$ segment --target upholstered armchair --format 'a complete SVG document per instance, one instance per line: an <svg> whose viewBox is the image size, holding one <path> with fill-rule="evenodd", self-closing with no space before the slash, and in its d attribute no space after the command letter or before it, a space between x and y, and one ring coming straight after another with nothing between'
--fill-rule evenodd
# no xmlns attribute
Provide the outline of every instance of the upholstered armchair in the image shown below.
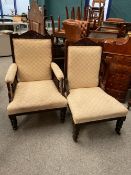
<svg viewBox="0 0 131 175"><path fill-rule="evenodd" d="M13 128L15 131L17 128L17 121L16 116L22 115L27 113L39 112L47 110L61 109L61 120L64 121L67 103L66 99L63 95L63 84L64 76L57 64L52 62L52 54L51 50L52 46L50 37L43 36L34 32L30 31L20 36L11 36L11 43L13 62L10 66L5 78L5 81L7 84L9 99L9 103L7 109L8 114ZM27 39L33 36L34 39Z"/></svg>
<svg viewBox="0 0 131 175"><path fill-rule="evenodd" d="M101 72L100 66L104 60L102 52L102 47L91 40L86 38L74 43L68 42L66 43L67 49L67 61L65 74L66 78L66 90L68 105L72 115L73 127L73 138L76 143L77 141L79 132L81 125L87 123L103 121L112 120L117 120L116 127L116 131L119 135L124 120L126 119L126 115L128 111L126 107L125 107L113 97L104 92L104 68Z"/></svg>

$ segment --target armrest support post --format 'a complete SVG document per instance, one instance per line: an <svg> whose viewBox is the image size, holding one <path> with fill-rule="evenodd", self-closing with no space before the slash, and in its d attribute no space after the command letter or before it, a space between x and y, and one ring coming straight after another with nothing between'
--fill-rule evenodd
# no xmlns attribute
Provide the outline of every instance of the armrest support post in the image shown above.
<svg viewBox="0 0 131 175"><path fill-rule="evenodd" d="M14 94L16 88L17 82L16 73L17 75L17 67L16 63L12 63L9 68L6 75L5 80L5 81L7 85L8 92L9 102L11 102L13 100Z"/></svg>
<svg viewBox="0 0 131 175"><path fill-rule="evenodd" d="M56 86L61 94L64 95L64 77L63 73L59 67L56 63L52 62L51 65L52 70L53 74L53 79Z"/></svg>

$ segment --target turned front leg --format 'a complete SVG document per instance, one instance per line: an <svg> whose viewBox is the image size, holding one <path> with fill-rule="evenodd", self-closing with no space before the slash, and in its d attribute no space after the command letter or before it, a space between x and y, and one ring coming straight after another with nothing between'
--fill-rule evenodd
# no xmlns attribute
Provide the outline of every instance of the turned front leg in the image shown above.
<svg viewBox="0 0 131 175"><path fill-rule="evenodd" d="M122 117L118 119L116 123L116 128L115 129L116 133L120 135L121 134L120 131L123 125L124 120L125 122L126 117Z"/></svg>
<svg viewBox="0 0 131 175"><path fill-rule="evenodd" d="M17 128L17 121L16 116L9 116L9 120L10 119L13 130L17 130L18 126Z"/></svg>

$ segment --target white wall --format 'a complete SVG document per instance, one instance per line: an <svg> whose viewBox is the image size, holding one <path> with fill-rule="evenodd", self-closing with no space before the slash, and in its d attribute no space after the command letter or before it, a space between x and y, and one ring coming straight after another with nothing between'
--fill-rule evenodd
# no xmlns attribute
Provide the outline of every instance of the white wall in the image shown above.
<svg viewBox="0 0 131 175"><path fill-rule="evenodd" d="M104 19L106 19L107 12L108 8L109 0L106 0L105 3L104 15ZM89 3L92 7L92 1L94 0L90 0L90 3ZM97 6L99 4L94 5Z"/></svg>

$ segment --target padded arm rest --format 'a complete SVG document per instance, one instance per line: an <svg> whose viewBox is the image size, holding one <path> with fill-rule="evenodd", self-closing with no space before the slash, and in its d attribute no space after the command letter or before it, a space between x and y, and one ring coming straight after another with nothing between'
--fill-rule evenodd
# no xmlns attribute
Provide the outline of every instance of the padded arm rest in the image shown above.
<svg viewBox="0 0 131 175"><path fill-rule="evenodd" d="M16 63L12 63L9 68L6 75L5 80L6 83L11 83L11 85L14 81L16 74L17 70L17 66Z"/></svg>
<svg viewBox="0 0 131 175"><path fill-rule="evenodd" d="M60 68L59 67L56 63L52 62L51 65L51 67L56 77L59 81L63 79L64 79L64 75Z"/></svg>

